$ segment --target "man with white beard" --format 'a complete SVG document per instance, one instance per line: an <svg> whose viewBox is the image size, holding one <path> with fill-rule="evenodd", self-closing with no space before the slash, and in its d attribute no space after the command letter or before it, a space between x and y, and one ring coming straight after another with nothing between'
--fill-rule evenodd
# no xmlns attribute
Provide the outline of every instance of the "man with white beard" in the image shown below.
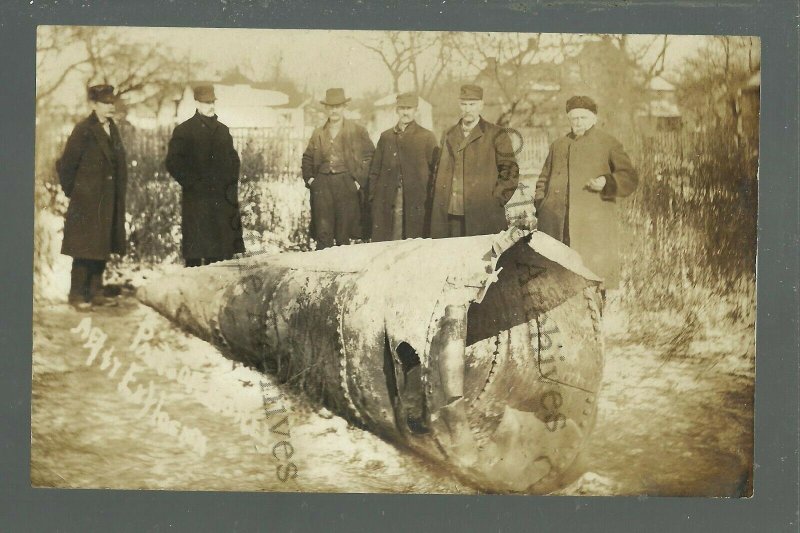
<svg viewBox="0 0 800 533"><path fill-rule="evenodd" d="M535 199L539 230L561 241L577 251L588 268L604 279L604 289L616 289L619 284L619 225L615 200L632 194L638 183L638 175L622 145L616 138L597 127L597 104L588 96L573 96L566 102L566 111L572 131L552 144L536 186Z"/></svg>

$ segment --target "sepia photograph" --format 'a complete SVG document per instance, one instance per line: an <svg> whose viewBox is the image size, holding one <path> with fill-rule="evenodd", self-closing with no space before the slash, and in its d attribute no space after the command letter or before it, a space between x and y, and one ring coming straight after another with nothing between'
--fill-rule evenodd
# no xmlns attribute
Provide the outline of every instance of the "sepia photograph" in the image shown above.
<svg viewBox="0 0 800 533"><path fill-rule="evenodd" d="M753 497L756 288L761 42L757 36L259 29L40 25L36 33L33 319L30 478L32 487L264 492Z"/></svg>

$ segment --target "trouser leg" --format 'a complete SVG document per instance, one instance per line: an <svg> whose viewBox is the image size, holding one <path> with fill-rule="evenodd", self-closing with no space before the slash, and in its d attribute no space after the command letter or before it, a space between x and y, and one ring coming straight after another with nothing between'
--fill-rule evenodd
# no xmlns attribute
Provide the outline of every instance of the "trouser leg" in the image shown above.
<svg viewBox="0 0 800 533"><path fill-rule="evenodd" d="M453 215L448 215L448 228L450 237L461 237L466 236L465 216Z"/></svg>
<svg viewBox="0 0 800 533"><path fill-rule="evenodd" d="M68 300L70 304L85 303L89 301L89 291L90 269L89 265L86 260L78 258L73 258L71 274L71 282Z"/></svg>
<svg viewBox="0 0 800 533"><path fill-rule="evenodd" d="M89 264L90 277L89 282L89 297L93 305L106 305L111 302L104 296L103 276L106 265L106 261L100 260L91 260Z"/></svg>
<svg viewBox="0 0 800 533"><path fill-rule="evenodd" d="M393 214L392 240L401 240L405 237L404 224L404 218L403 213L404 209L403 198L403 189L402 184L397 188L394 205Z"/></svg>
<svg viewBox="0 0 800 533"><path fill-rule="evenodd" d="M350 243L352 239L361 237L360 224L360 204L358 191L352 177L347 173L343 173L332 176L332 190L335 208L335 218L334 237L337 245L345 245Z"/></svg>
<svg viewBox="0 0 800 533"><path fill-rule="evenodd" d="M319 175L315 179L311 186L311 197L312 213L311 213L318 250L329 247L334 245L334 237L335 217L334 200L331 188L331 175Z"/></svg>
<svg viewBox="0 0 800 533"><path fill-rule="evenodd" d="M198 267L202 265L202 258L185 258L185 266L188 267Z"/></svg>

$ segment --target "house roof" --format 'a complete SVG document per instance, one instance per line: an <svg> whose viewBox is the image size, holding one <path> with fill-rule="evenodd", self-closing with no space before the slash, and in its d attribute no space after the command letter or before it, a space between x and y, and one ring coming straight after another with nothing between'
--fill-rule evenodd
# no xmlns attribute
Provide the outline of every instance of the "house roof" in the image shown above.
<svg viewBox="0 0 800 533"><path fill-rule="evenodd" d="M650 90L659 91L675 91L675 86L660 76L656 76L649 81L648 87Z"/></svg>

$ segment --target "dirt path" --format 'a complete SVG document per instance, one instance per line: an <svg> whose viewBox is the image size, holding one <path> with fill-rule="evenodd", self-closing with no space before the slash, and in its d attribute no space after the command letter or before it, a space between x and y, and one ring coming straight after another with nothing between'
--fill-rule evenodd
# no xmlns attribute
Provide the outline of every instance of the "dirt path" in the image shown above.
<svg viewBox="0 0 800 533"><path fill-rule="evenodd" d="M198 490L385 492L473 493L452 476L362 430L276 386L270 377L229 361L208 344L185 334L130 296L124 296L119 307L80 314L65 304L38 307L34 314L34 335L31 474L33 486L59 487L162 488ZM589 472L561 494L737 495L747 491L752 450L752 351L744 330L740 339L692 336L678 357L674 357L675 342L656 349L618 336L609 339L598 423L585 459ZM144 324L155 332L145 351L128 349ZM108 336L94 358L85 338L93 329ZM746 360L732 370L718 363L728 361L737 342L744 343L735 355ZM272 390L276 399L267 418L261 390ZM104 363L103 354L111 347L113 351ZM125 380L132 363L138 365Z"/></svg>

